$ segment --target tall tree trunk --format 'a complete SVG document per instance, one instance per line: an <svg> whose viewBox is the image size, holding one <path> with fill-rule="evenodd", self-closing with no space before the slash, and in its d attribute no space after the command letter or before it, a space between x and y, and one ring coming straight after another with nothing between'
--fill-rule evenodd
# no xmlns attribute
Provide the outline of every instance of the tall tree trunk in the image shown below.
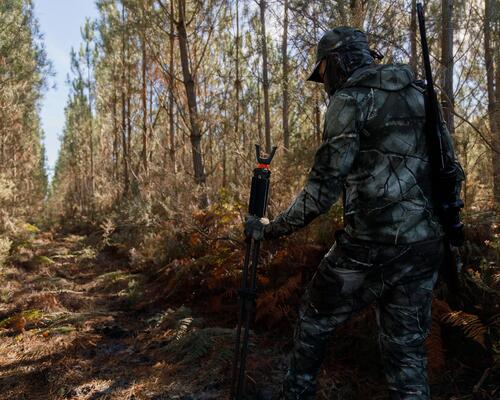
<svg viewBox="0 0 500 400"><path fill-rule="evenodd" d="M284 0L284 13L283 30L282 53L283 85L283 109L282 113L283 127L283 132L284 146L287 151L289 148L290 142L289 119L289 102L288 71L289 67L288 52L288 0Z"/></svg>
<svg viewBox="0 0 500 400"><path fill-rule="evenodd" d="M179 45L184 84L189 108L189 116L191 128L191 132L190 136L192 148L193 163L195 179L196 184L202 187L202 197L200 203L201 208L208 206L208 200L205 188L204 188L206 179L202 154L201 147L201 133L199 125L199 119L197 107L197 100L194 80L190 70L186 27L185 24L185 0L178 0L179 16L177 24Z"/></svg>
<svg viewBox="0 0 500 400"><path fill-rule="evenodd" d="M468 210L470 207L469 203L468 178L468 173L469 159L468 154L469 138L468 136L461 141L463 158L463 162L462 166L464 167L465 176L463 184L463 198L465 210Z"/></svg>
<svg viewBox="0 0 500 400"><path fill-rule="evenodd" d="M95 176L94 169L94 151L93 128L93 123L92 100L92 81L90 53L90 49L87 49L86 56L87 69L88 77L88 100L89 122L89 132L90 154L90 204L92 213L94 209Z"/></svg>
<svg viewBox="0 0 500 400"><path fill-rule="evenodd" d="M147 120L148 116L147 103L147 54L145 38L145 34L143 31L141 37L142 61L142 90L141 94L142 104L142 115L142 156L143 166L146 176L148 172L148 137Z"/></svg>
<svg viewBox="0 0 500 400"><path fill-rule="evenodd" d="M260 87L260 81L257 87L257 124L258 132L259 144L260 142L261 144L264 139L263 130L262 117L262 113Z"/></svg>
<svg viewBox="0 0 500 400"><path fill-rule="evenodd" d="M230 178L230 171L228 167L227 144L229 138L228 131L228 120L227 115L228 115L227 111L226 96L224 96L223 100L222 109L223 115L222 130L223 152L223 173L222 186L226 188Z"/></svg>
<svg viewBox="0 0 500 400"><path fill-rule="evenodd" d="M174 76L175 72L174 59L174 52L175 30L174 23L175 25L174 14L174 5L173 1L170 1L170 36L169 34L170 45L169 52L170 50L169 59L169 103L168 107L169 121L169 125L170 157L172 164L172 169L174 174L178 173L177 172L176 158L175 135L174 110Z"/></svg>
<svg viewBox="0 0 500 400"><path fill-rule="evenodd" d="M227 187L227 148L226 141L224 138L223 143L223 147L222 152L223 150L222 161L222 187L225 188Z"/></svg>
<svg viewBox="0 0 500 400"><path fill-rule="evenodd" d="M337 2L337 7L339 14L339 19L340 25L349 25L350 23L349 18L346 11L346 0L340 0L338 1Z"/></svg>
<svg viewBox="0 0 500 400"><path fill-rule="evenodd" d="M117 181L118 175L118 135L117 112L117 101L118 101L117 97L115 79L115 72L113 69L113 91L112 108L113 130L113 173L112 171L113 180Z"/></svg>
<svg viewBox="0 0 500 400"><path fill-rule="evenodd" d="M410 65L413 71L416 75L418 71L417 70L418 62L417 57L417 25L416 4L416 0L412 0L411 5L411 10L410 33Z"/></svg>
<svg viewBox="0 0 500 400"><path fill-rule="evenodd" d="M127 71L126 86L127 87L126 91L127 97L126 95L127 105L126 109L127 141L127 153L129 170L132 175L132 182L136 184L136 174L134 171L134 166L132 162L132 134L131 111L132 85L131 63L127 62L127 66L126 71ZM135 190L135 185L131 185L131 189ZM127 50L127 56L128 54L128 48Z"/></svg>
<svg viewBox="0 0 500 400"><path fill-rule="evenodd" d="M5 136L6 135L2 134L0 140L0 166L2 166L3 168L5 157ZM3 132L3 129L0 129L0 132ZM0 128L3 128L3 126L0 126ZM0 122L1 124L1 120Z"/></svg>
<svg viewBox="0 0 500 400"><path fill-rule="evenodd" d="M496 152L500 151L499 126L498 94L500 91L498 84L500 83L498 61L496 67L494 63L494 53L498 53L498 49L493 50L491 39L492 27L494 26L492 17L495 15L495 0L485 0L484 19L483 29L484 37L484 44L485 62L487 82L488 106L488 113L490 130L494 149L492 152L493 186L493 191L495 207L498 211L500 202L500 155ZM495 75L497 80L495 89Z"/></svg>
<svg viewBox="0 0 500 400"><path fill-rule="evenodd" d="M153 68L149 66L148 71L149 91L148 100L149 106L148 119L148 132L149 130L148 139L149 146L148 155L148 163L150 166L153 161L153 154L155 150L154 139L155 132L154 119L153 104L154 106L154 75Z"/></svg>
<svg viewBox="0 0 500 400"><path fill-rule="evenodd" d="M315 137L317 144L321 143L321 120L320 99L320 93L316 92L314 95L314 127Z"/></svg>
<svg viewBox="0 0 500 400"><path fill-rule="evenodd" d="M494 160L494 169L495 191L495 206L497 211L500 210L500 154L498 153L500 150L500 134L499 130L500 126L500 50L497 44L495 48L495 62L496 66L495 75L495 112L493 118L495 118L497 130L494 135L494 140L493 140L495 149ZM499 17L499 12L497 8L495 16ZM497 39L500 33L497 30L496 35ZM497 18L496 25L498 28L499 22Z"/></svg>
<svg viewBox="0 0 500 400"><path fill-rule="evenodd" d="M122 61L121 66L122 70L121 79L121 112L122 122L121 126L122 136L122 144L123 176L124 179L123 196L128 197L130 188L128 156L127 141L126 108L126 40L125 31L126 33L125 20L125 7L122 3Z"/></svg>
<svg viewBox="0 0 500 400"><path fill-rule="evenodd" d="M321 125L320 104L320 94L318 90L315 90L313 97L314 101L313 112L313 116L314 132L316 143L321 143L321 128L320 123ZM317 9L313 4L313 34L316 39L318 34L317 19Z"/></svg>
<svg viewBox="0 0 500 400"><path fill-rule="evenodd" d="M351 0L350 4L351 12L352 25L357 28L359 29L363 29L364 15L363 1L361 0Z"/></svg>
<svg viewBox="0 0 500 400"><path fill-rule="evenodd" d="M453 75L454 66L453 53L453 39L454 35L453 18L453 0L442 0L442 27L441 40L442 52L441 56L442 68L441 84L442 88L441 95L441 100L443 111L443 117L446 122L451 135L454 135L454 112Z"/></svg>
<svg viewBox="0 0 500 400"><path fill-rule="evenodd" d="M271 138L270 119L269 96L268 62L266 33L265 18L266 0L260 0L260 13L261 31L262 53L263 86L264 102L265 130L266 151L269 153L271 152Z"/></svg>
<svg viewBox="0 0 500 400"><path fill-rule="evenodd" d="M240 139L239 133L240 111L240 90L241 86L240 73L240 43L239 20L239 2L240 1L236 0L236 31L235 46L236 50L235 63L235 101L236 105L235 118L235 133L238 140ZM245 149L246 143L245 132L243 132L242 142Z"/></svg>

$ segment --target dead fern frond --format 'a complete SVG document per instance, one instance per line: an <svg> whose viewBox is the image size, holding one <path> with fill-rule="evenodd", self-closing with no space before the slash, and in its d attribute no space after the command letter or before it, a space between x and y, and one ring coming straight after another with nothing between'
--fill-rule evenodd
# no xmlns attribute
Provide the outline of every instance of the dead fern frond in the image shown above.
<svg viewBox="0 0 500 400"><path fill-rule="evenodd" d="M262 320L266 320L268 326L271 327L287 316L290 311L290 307L286 306L289 300L297 290L299 288L302 281L302 277L300 273L289 278L282 286L277 289L268 291L261 295L257 300L256 321Z"/></svg>
<svg viewBox="0 0 500 400"><path fill-rule="evenodd" d="M451 312L450 306L445 301L434 298L432 306L432 324L430 333L426 341L426 345L428 356L428 372L431 382L438 380L440 376L439 374L445 364L445 351L440 323L443 317Z"/></svg>
<svg viewBox="0 0 500 400"><path fill-rule="evenodd" d="M433 320L436 319L440 320L444 317L443 316L451 312L452 311L449 305L446 301L435 298L434 297L432 304L432 316Z"/></svg>
<svg viewBox="0 0 500 400"><path fill-rule="evenodd" d="M493 274L491 279L492 283L492 286L497 289L500 289L500 272L498 272Z"/></svg>
<svg viewBox="0 0 500 400"><path fill-rule="evenodd" d="M486 348L485 339L486 338L487 326L475 315L471 314L461 311L453 311L444 315L441 320L443 323L459 328L463 332L466 337L471 339L480 344L484 348Z"/></svg>
<svg viewBox="0 0 500 400"><path fill-rule="evenodd" d="M440 373L445 364L445 354L441 329L439 321L434 318L433 319L430 333L426 341L426 345L428 357L428 373L430 381L434 382L440 378Z"/></svg>

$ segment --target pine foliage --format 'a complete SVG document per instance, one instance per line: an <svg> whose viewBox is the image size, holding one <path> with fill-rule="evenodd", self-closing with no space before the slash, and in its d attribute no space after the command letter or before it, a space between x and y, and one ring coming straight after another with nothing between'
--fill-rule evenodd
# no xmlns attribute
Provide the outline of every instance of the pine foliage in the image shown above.
<svg viewBox="0 0 500 400"><path fill-rule="evenodd" d="M37 21L34 15L32 0L7 0L0 2L0 82L0 205L2 209L0 219L4 219L6 215L13 217L34 217L42 211L47 189L47 178L45 168L45 150L42 143L43 134L39 112L40 103L48 75L51 73L50 64L47 59Z"/></svg>

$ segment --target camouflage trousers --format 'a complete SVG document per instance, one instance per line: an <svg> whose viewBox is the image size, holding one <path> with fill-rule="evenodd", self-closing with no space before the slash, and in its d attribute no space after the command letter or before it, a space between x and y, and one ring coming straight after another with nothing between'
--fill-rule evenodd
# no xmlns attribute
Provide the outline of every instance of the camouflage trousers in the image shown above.
<svg viewBox="0 0 500 400"><path fill-rule="evenodd" d="M282 391L285 400L315 399L316 377L323 359L328 340L334 331L356 313L372 303L376 304L380 348L391 399L418 400L430 399L429 387L427 381L427 362L425 340L430 328L432 293L444 255L443 243L441 239L404 245L390 245L356 241L340 230L336 235L336 242L322 260L315 274L306 289L299 312L299 317L294 334L294 345Z"/></svg>

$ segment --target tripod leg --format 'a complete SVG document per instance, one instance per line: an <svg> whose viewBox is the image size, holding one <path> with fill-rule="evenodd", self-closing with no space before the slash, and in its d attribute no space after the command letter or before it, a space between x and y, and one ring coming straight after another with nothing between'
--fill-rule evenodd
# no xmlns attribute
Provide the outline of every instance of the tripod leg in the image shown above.
<svg viewBox="0 0 500 400"><path fill-rule="evenodd" d="M235 336L235 347L233 363L232 379L231 392L231 399L234 399L237 381L239 363L241 336L241 331L243 320L245 317L246 312L245 311L247 306L246 303L246 299L240 294L239 302L239 306L238 323ZM253 246L251 240L247 240L246 250L243 268L242 273L242 291L246 291L248 286L248 271L251 251Z"/></svg>
<svg viewBox="0 0 500 400"><path fill-rule="evenodd" d="M242 399L242 396L244 392L245 376L245 372L246 358L248 349L249 333L250 320L252 315L253 307L253 303L254 299L248 299L248 308L245 315L245 329L241 351L240 360L240 365L237 390L236 397L238 400ZM250 288L251 293L255 293L256 283L256 274L259 254L260 248L260 241L254 242L254 246L252 254L252 259L251 268L252 266Z"/></svg>

